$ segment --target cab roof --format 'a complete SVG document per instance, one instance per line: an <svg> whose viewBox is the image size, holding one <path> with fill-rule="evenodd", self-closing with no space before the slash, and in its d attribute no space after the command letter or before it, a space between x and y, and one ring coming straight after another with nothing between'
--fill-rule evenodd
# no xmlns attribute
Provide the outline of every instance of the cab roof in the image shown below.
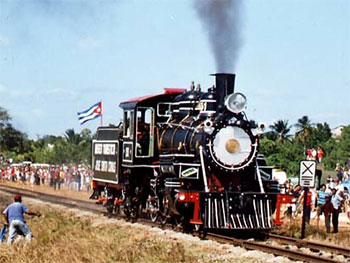
<svg viewBox="0 0 350 263"><path fill-rule="evenodd" d="M153 95L148 95L131 99L127 100L128 101L121 102L119 106L124 109L128 109L135 108L137 104L151 102L158 102L163 101L167 98L174 97L186 91L186 89L170 88L164 88L164 93Z"/></svg>

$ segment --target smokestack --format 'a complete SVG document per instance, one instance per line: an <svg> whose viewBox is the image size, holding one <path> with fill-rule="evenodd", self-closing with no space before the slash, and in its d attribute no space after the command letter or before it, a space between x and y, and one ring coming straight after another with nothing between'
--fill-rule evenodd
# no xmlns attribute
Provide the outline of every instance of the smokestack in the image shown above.
<svg viewBox="0 0 350 263"><path fill-rule="evenodd" d="M211 74L216 77L216 108L218 112L222 112L222 111L225 106L224 104L226 96L231 94L234 93L235 75L236 74L222 73Z"/></svg>

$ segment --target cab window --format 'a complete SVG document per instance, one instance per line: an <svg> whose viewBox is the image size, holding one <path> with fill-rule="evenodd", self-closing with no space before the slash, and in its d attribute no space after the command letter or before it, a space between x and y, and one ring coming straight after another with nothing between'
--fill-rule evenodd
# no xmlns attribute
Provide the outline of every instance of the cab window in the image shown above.
<svg viewBox="0 0 350 263"><path fill-rule="evenodd" d="M157 108L157 112L158 116L163 117L170 117L172 112L171 106L173 105L170 103L158 103Z"/></svg>
<svg viewBox="0 0 350 263"><path fill-rule="evenodd" d="M136 118L137 116L136 129L137 133L135 146L136 148L135 152L137 157L148 157L153 156L154 148L154 112L153 108L147 107L137 107Z"/></svg>
<svg viewBox="0 0 350 263"><path fill-rule="evenodd" d="M127 138L133 138L133 115L134 111L130 110L125 110L124 113L124 121L123 132L123 136Z"/></svg>

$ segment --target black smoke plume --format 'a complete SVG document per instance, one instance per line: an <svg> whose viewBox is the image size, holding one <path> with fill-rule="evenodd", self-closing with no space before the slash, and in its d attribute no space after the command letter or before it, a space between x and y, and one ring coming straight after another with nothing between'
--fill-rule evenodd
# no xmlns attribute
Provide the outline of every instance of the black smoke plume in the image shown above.
<svg viewBox="0 0 350 263"><path fill-rule="evenodd" d="M194 6L201 20L203 27L207 31L210 44L215 57L217 72L233 72L237 61L240 48L242 44L241 33L241 20L243 5L241 0L194 0Z"/></svg>

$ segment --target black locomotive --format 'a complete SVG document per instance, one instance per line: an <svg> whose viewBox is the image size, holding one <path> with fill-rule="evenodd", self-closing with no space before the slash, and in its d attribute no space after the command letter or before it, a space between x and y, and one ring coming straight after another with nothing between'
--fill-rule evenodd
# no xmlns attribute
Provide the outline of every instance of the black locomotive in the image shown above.
<svg viewBox="0 0 350 263"><path fill-rule="evenodd" d="M272 227L272 216L278 191L278 183L271 180L271 172L258 152L259 144L258 128L249 121L244 113L246 98L243 94L234 92L235 74L215 74L217 84L202 93L200 86L195 87L193 83L188 91L181 89L165 89L163 94L140 97L123 102L119 105L123 110L123 122L117 127L98 127L97 138L92 145L92 164L94 172L93 185L94 192L92 198L99 198L106 206L109 213L123 212L126 217L135 219L142 215L147 215L154 221L159 220L163 223L170 221L188 226L194 226L206 229L268 229Z"/></svg>

